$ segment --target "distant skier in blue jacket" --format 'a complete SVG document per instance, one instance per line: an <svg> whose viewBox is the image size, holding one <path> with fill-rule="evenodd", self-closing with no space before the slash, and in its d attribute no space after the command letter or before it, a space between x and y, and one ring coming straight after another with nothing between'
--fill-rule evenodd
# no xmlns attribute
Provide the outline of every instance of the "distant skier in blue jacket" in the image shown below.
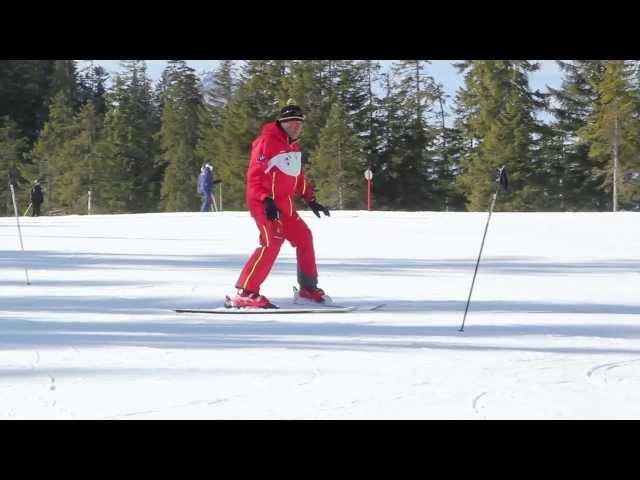
<svg viewBox="0 0 640 480"><path fill-rule="evenodd" d="M212 200L212 193L214 181L213 176L213 167L208 163L201 168L202 169L198 178L197 190L198 194L202 196L201 212L210 211Z"/></svg>

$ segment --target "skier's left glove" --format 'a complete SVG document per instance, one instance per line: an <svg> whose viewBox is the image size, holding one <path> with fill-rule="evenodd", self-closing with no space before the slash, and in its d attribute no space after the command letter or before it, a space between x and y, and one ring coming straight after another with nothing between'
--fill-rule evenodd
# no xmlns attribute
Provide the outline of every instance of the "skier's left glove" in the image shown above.
<svg viewBox="0 0 640 480"><path fill-rule="evenodd" d="M323 212L325 216L330 216L330 213L328 208L318 203L315 199L315 198L308 202L308 207L312 210L315 215L319 218L321 217L320 212Z"/></svg>

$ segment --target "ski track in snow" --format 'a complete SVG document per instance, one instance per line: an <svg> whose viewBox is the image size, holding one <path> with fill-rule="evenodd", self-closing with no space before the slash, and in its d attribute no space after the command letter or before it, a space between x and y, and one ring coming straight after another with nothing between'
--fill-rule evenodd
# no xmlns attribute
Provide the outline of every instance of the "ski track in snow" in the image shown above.
<svg viewBox="0 0 640 480"><path fill-rule="evenodd" d="M595 365L586 372L586 376L591 380L602 377L602 383L608 383L609 378L608 377L607 372L628 364L631 364L636 362L640 362L640 358L635 359L599 364ZM596 375L595 374L602 371L602 374Z"/></svg>
<svg viewBox="0 0 640 480"><path fill-rule="evenodd" d="M297 386L300 387L308 385L315 381L320 375L320 373L319 369L314 367L314 370L310 375L308 379L298 384Z"/></svg>
<svg viewBox="0 0 640 480"><path fill-rule="evenodd" d="M472 405L473 410L477 413L476 414L480 415L480 413L477 407L478 401L489 392L485 391L483 391L483 392L473 398Z"/></svg>
<svg viewBox="0 0 640 480"><path fill-rule="evenodd" d="M218 398L214 400L197 400L168 406L150 410L136 411L118 414L111 416L105 417L104 420L114 420L154 414L178 409L188 407L211 406L227 402L231 399L229 398ZM171 414L166 417L171 419Z"/></svg>

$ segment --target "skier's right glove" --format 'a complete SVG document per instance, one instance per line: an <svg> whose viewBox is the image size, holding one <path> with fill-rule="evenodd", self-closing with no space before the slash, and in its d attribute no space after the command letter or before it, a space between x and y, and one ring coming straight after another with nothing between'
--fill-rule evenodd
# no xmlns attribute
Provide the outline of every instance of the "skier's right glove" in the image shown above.
<svg viewBox="0 0 640 480"><path fill-rule="evenodd" d="M273 221L279 218L279 212L277 208L273 199L267 196L264 201L265 214L269 220Z"/></svg>

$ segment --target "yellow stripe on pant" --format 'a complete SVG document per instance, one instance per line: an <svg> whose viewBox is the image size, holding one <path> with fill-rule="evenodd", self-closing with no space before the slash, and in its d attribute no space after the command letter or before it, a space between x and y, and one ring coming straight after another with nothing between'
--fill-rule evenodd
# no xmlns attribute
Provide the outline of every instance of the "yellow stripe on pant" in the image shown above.
<svg viewBox="0 0 640 480"><path fill-rule="evenodd" d="M253 275L256 268L258 264L262 258L265 250L266 250L266 247L262 247L260 254L258 258L254 264L247 278L244 283L242 288L245 289L249 281Z"/></svg>

